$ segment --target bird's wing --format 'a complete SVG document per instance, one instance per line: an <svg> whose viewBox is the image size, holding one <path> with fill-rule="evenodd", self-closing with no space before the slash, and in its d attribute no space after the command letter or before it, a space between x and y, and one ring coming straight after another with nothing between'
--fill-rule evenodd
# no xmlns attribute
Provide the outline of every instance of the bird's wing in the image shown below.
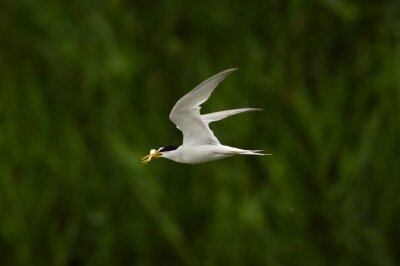
<svg viewBox="0 0 400 266"><path fill-rule="evenodd" d="M208 124L203 121L200 114L200 105L206 101L217 86L224 78L237 69L228 69L213 76L200 84L187 94L177 101L170 114L170 120L183 132L183 145L188 145L192 146L199 145L215 145L220 144L218 140L208 126Z"/></svg>
<svg viewBox="0 0 400 266"><path fill-rule="evenodd" d="M230 116L245 112L254 111L261 111L264 109L258 108L239 108L241 109L236 109L221 111L207 114L201 115L201 118L206 125L207 123L207 125L212 122L218 121Z"/></svg>

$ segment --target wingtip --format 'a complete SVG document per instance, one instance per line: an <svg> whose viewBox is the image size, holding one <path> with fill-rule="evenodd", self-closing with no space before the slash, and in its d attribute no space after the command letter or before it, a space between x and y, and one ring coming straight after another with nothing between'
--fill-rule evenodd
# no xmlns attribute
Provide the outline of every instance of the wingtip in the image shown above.
<svg viewBox="0 0 400 266"><path fill-rule="evenodd" d="M248 108L244 108L247 109L250 111L264 111L264 109L262 108L255 107L252 107Z"/></svg>
<svg viewBox="0 0 400 266"><path fill-rule="evenodd" d="M221 72L232 72L238 70L238 68L230 68L228 69L227 69Z"/></svg>

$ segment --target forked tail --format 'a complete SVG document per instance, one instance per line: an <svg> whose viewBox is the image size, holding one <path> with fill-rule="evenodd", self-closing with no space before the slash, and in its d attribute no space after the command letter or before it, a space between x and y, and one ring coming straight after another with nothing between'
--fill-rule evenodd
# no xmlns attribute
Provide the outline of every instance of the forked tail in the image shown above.
<svg viewBox="0 0 400 266"><path fill-rule="evenodd" d="M261 153L265 150L244 150L238 154L245 155L273 155L271 154L267 154Z"/></svg>

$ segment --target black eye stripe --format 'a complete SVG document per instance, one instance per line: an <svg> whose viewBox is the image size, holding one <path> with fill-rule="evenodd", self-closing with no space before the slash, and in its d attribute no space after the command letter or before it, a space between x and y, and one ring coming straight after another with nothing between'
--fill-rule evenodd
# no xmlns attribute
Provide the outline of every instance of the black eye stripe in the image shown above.
<svg viewBox="0 0 400 266"><path fill-rule="evenodd" d="M175 145L167 145L165 146L160 148L159 151L160 152L165 152L175 150L179 147Z"/></svg>

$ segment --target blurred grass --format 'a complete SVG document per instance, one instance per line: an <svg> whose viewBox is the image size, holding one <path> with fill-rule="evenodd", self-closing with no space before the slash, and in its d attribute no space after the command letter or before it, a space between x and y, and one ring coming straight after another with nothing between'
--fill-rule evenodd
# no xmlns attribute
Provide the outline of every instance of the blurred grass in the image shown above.
<svg viewBox="0 0 400 266"><path fill-rule="evenodd" d="M157 3L116 1L40 1L19 0L0 3L0 265L397 265L400 260L398 253L400 235L398 227L400 210L399 190L400 108L400 6L397 0L372 3L330 0L310 1L257 1L249 2L207 1L191 3L176 0ZM209 76L229 67L239 67L238 71L224 81L202 110L209 112L238 107L263 107L263 113L244 114L213 125L216 134L225 144L246 148L263 148L275 155L267 158L240 157L197 165L180 165L163 159L145 166L139 160L148 150L165 144L181 142L181 135L168 119L168 113L178 98Z"/></svg>

